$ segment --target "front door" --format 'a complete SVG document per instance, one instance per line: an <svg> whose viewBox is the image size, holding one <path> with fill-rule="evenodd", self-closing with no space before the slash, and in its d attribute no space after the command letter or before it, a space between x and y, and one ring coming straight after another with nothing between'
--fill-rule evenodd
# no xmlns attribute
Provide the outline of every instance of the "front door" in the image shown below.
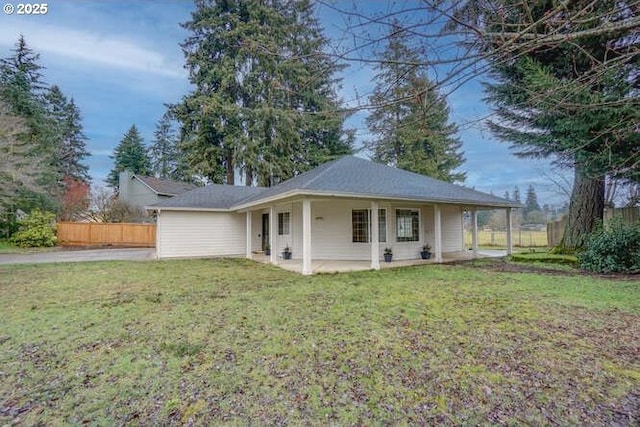
<svg viewBox="0 0 640 427"><path fill-rule="evenodd" d="M269 214L262 214L262 250L265 251L269 245L270 241L269 230L269 225L270 223L269 218Z"/></svg>

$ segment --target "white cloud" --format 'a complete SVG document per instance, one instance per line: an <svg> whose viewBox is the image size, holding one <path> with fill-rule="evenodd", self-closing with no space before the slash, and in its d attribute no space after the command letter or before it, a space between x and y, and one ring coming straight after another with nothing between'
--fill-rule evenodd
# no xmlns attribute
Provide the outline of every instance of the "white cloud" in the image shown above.
<svg viewBox="0 0 640 427"><path fill-rule="evenodd" d="M73 60L77 60L104 66L181 79L186 78L186 73L181 64L171 60L161 53L141 46L132 41L109 34L105 35L58 26L46 25L29 22L21 22L19 26L12 22L7 25L0 26L0 39L16 41L19 34L23 34L29 44L36 52L50 54Z"/></svg>

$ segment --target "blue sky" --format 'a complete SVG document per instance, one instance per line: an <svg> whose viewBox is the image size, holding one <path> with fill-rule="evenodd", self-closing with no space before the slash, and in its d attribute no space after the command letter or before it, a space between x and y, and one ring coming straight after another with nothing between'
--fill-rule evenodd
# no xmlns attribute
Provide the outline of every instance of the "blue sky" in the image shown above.
<svg viewBox="0 0 640 427"><path fill-rule="evenodd" d="M147 144L151 143L156 123L165 110L164 104L178 102L190 89L180 44L189 34L178 25L188 20L193 6L189 1L150 0L144 1L53 0L48 3L48 13L42 16L0 15L0 57L7 57L19 34L23 34L33 50L40 54L46 83L58 85L68 97L73 97L83 114L83 123L91 156L87 161L95 184L100 185L113 165L109 156L131 124L137 124ZM508 144L498 142L475 121L488 115L489 111L482 101L483 96L480 83L475 80L450 94L451 118L461 125L460 135L467 161L461 169L467 172L466 186L500 195L518 185L523 195L529 184L535 185L540 202L561 204L563 198L547 176L551 172L547 162L517 159L509 153ZM364 99L373 89L371 68L358 64L351 64L343 71L342 98L346 100ZM332 11L321 7L318 15L328 37L341 38L346 26L343 18ZM352 116L346 126L356 129L359 142L369 137L364 121L367 113L361 112ZM375 7L388 10L399 3L378 1ZM343 3L349 8L351 3Z"/></svg>

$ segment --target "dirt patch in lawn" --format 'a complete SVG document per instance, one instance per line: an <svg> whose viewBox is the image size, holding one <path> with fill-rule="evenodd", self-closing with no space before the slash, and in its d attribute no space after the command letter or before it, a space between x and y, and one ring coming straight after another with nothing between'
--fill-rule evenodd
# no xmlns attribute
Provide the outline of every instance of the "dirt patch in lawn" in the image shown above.
<svg viewBox="0 0 640 427"><path fill-rule="evenodd" d="M624 281L640 281L640 274L599 274L563 265L551 264L540 262L514 262L504 258L490 258L492 259L470 260L463 260L452 263L492 271L510 273L530 273L554 276L565 276L570 277L581 276L585 276L593 278L610 279Z"/></svg>

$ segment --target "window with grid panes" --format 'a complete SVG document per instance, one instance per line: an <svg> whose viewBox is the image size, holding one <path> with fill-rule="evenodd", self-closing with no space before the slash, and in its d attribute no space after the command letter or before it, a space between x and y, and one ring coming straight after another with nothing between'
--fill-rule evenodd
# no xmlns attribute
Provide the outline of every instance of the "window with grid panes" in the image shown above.
<svg viewBox="0 0 640 427"><path fill-rule="evenodd" d="M357 243L369 243L369 223L368 219L369 215L367 209L360 209L356 210L352 210L352 242Z"/></svg>
<svg viewBox="0 0 640 427"><path fill-rule="evenodd" d="M397 241L400 242L419 241L419 211L414 209L396 209L396 231Z"/></svg>
<svg viewBox="0 0 640 427"><path fill-rule="evenodd" d="M281 235L289 235L290 233L290 213L288 212L282 212L278 213L278 234Z"/></svg>
<svg viewBox="0 0 640 427"><path fill-rule="evenodd" d="M370 210L367 209L352 210L352 241L358 243L370 243L370 225L372 221L370 219ZM378 216L379 224L378 222L379 234L379 242L386 242L386 209L378 209Z"/></svg>

